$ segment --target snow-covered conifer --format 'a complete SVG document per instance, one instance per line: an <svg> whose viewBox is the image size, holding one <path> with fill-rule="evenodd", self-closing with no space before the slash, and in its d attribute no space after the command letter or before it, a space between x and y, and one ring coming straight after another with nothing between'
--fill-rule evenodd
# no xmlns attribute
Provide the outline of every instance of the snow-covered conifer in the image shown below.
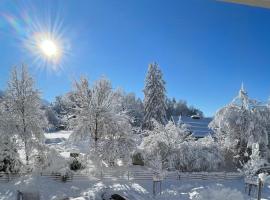
<svg viewBox="0 0 270 200"><path fill-rule="evenodd" d="M154 64L150 64L148 70L145 82L144 93L144 111L143 128L146 129L152 129L153 127L152 121L153 119L157 121L158 123L165 124L166 122L166 96L165 81L163 80L162 73L157 63L152 63Z"/></svg>

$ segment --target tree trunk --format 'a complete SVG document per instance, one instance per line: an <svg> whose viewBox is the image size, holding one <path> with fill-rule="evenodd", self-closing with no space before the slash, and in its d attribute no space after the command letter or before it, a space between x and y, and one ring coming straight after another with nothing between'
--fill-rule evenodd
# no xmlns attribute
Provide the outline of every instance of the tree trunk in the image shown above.
<svg viewBox="0 0 270 200"><path fill-rule="evenodd" d="M98 123L97 116L96 114L95 123L95 128L94 135L95 145L95 149L97 147L98 133Z"/></svg>

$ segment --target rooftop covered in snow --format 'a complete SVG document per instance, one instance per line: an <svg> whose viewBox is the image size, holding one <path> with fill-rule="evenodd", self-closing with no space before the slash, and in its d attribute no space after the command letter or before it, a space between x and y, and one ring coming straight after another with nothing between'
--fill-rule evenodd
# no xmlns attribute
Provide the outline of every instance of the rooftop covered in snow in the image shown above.
<svg viewBox="0 0 270 200"><path fill-rule="evenodd" d="M205 137L211 134L213 134L213 132L208 126L212 119L211 117L193 117L183 116L179 117L176 116L172 118L175 120L173 121L177 122L187 124L189 129L194 137L199 138Z"/></svg>

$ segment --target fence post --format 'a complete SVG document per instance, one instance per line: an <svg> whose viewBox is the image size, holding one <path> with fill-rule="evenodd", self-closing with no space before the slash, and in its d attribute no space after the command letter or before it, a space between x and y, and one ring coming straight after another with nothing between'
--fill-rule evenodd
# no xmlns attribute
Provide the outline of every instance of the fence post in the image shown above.
<svg viewBox="0 0 270 200"><path fill-rule="evenodd" d="M128 182L129 180L129 175L130 177L129 173L129 169L128 172Z"/></svg>
<svg viewBox="0 0 270 200"><path fill-rule="evenodd" d="M258 189L257 193L258 191L257 196L257 200L261 200L261 196L263 183L262 182L260 178L258 178Z"/></svg>
<svg viewBox="0 0 270 200"><path fill-rule="evenodd" d="M160 196L162 192L162 181L160 181Z"/></svg>

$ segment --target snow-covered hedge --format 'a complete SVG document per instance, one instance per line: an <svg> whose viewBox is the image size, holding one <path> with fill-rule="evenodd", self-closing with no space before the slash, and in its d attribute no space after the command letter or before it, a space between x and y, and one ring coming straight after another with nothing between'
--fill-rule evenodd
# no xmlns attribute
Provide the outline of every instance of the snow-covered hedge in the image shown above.
<svg viewBox="0 0 270 200"><path fill-rule="evenodd" d="M216 142L210 137L205 137L207 138L200 139L197 141L190 141L184 142L180 144L178 150L177 148L178 153L176 159L175 166L178 170L185 171L215 171L219 169L223 164L224 163L224 159L221 150Z"/></svg>
<svg viewBox="0 0 270 200"><path fill-rule="evenodd" d="M189 136L186 127L181 125L170 122L164 126L155 122L154 123L155 127L152 131L148 131L148 136L144 138L140 147L142 150L144 157L145 164L151 167L152 161L157 161L156 157L161 156L160 162L162 162L162 168L174 168L183 171L214 171L218 169L222 165L224 161L221 149L220 148L213 138L209 137L204 138L196 141Z"/></svg>
<svg viewBox="0 0 270 200"><path fill-rule="evenodd" d="M36 170L40 170L45 173L58 173L62 174L69 173L70 171L68 161L63 157L53 148L45 147L45 145L37 158L36 157L35 168Z"/></svg>

